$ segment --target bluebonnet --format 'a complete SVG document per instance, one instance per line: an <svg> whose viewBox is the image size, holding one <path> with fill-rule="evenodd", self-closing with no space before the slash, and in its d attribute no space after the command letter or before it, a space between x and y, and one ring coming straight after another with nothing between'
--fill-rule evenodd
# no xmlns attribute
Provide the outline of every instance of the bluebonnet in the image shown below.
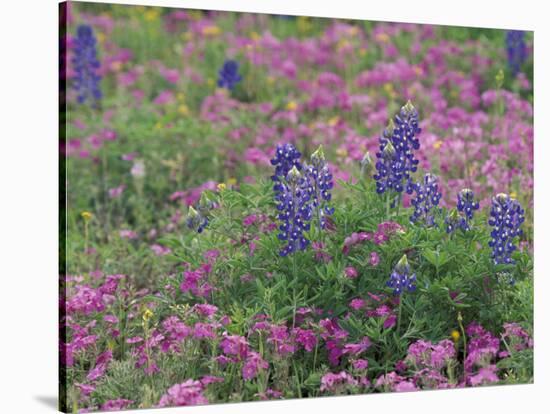
<svg viewBox="0 0 550 414"><path fill-rule="evenodd" d="M277 237L282 241L286 241L286 244L280 252L280 256L286 256L299 250L303 250L308 246L309 242L302 233L310 229L310 221L312 217L312 210L310 200L310 196L311 190L309 180L300 173L296 166L293 166L286 176L285 180L280 182L280 190L276 192L275 200L277 204L278 218L282 223L279 227L280 232Z"/></svg>
<svg viewBox="0 0 550 414"><path fill-rule="evenodd" d="M417 137L421 130L418 123L418 113L410 101L408 101L390 123L381 136L379 140L379 150L376 155L378 159L376 166L377 173L373 176L376 181L376 189L379 194L383 194L387 191L392 191L399 194L405 191L410 194L414 191L414 185L412 179L411 174L417 171L419 160L415 158L414 151L420 149L420 144Z"/></svg>
<svg viewBox="0 0 550 414"><path fill-rule="evenodd" d="M457 195L457 208L452 210L445 220L446 229L447 233L451 233L458 228L460 228L466 231L470 230L470 223L473 218L474 212L479 209L479 203L474 201L474 194L472 190L468 188L463 188Z"/></svg>
<svg viewBox="0 0 550 414"><path fill-rule="evenodd" d="M372 159L369 151L367 151L364 155L360 162L361 174L362 178L364 176L370 175L372 171L373 165Z"/></svg>
<svg viewBox="0 0 550 414"><path fill-rule="evenodd" d="M411 273L411 269L407 259L406 254L402 257L394 268L387 283L387 286L393 289L394 295L400 295L406 291L413 292L416 288L416 273Z"/></svg>
<svg viewBox="0 0 550 414"><path fill-rule="evenodd" d="M95 106L102 96L100 88L100 82L101 78L97 72L100 66L100 63L97 57L96 40L92 27L85 25L80 25L77 30L74 49L74 54L72 61L75 73L74 86L78 94L77 99L80 104L85 103L88 99L92 101Z"/></svg>
<svg viewBox="0 0 550 414"><path fill-rule="evenodd" d="M474 194L472 190L468 188L464 188L458 193L457 198L457 209L459 212L463 212L467 220L471 220L473 217L474 211L479 209L479 203L474 201Z"/></svg>
<svg viewBox="0 0 550 414"><path fill-rule="evenodd" d="M223 65L219 72L219 76L218 78L217 85L222 88L226 88L232 90L238 82L242 80L242 76L238 73L239 69L239 64L234 60L226 60Z"/></svg>
<svg viewBox="0 0 550 414"><path fill-rule="evenodd" d="M516 262L510 256L516 249L514 243L514 239L522 235L521 225L525 219L525 213L519 202L506 194L501 193L492 198L490 217L488 222L493 228L489 245L493 250L492 257L495 264L512 264Z"/></svg>
<svg viewBox="0 0 550 414"><path fill-rule="evenodd" d="M508 61L508 64L513 76L516 76L520 70L522 65L526 58L526 47L524 39L525 35L525 31L511 30L506 32L506 45Z"/></svg>
<svg viewBox="0 0 550 414"><path fill-rule="evenodd" d="M275 167L274 175L270 177L274 182L274 186L273 188L276 193L281 190L281 180L285 180L289 171L295 166L300 172L303 167L300 161L301 154L290 142L283 145L279 144L277 146L274 158L270 160L271 164Z"/></svg>
<svg viewBox="0 0 550 414"><path fill-rule="evenodd" d="M196 231L200 234L206 228L209 223L208 213L213 209L217 207L217 203L211 200L207 197L205 192L203 192L199 201L197 205L196 204L196 209L192 206L189 207L188 215L186 220L186 224L189 229Z"/></svg>
<svg viewBox="0 0 550 414"><path fill-rule="evenodd" d="M393 144L399 156L400 163L403 163L403 175L406 182L406 190L409 195L413 192L413 183L411 174L417 171L419 160L415 158L414 151L420 149L420 143L417 135L422 131L419 126L418 113L416 109L409 100L401 109L399 114L395 116L395 126L392 138Z"/></svg>
<svg viewBox="0 0 550 414"><path fill-rule="evenodd" d="M197 231L200 234L209 223L208 217L191 206L190 205L188 215L186 220L186 224L189 229Z"/></svg>
<svg viewBox="0 0 550 414"><path fill-rule="evenodd" d="M402 181L401 163L396 162L396 151L390 139L388 139L376 154L378 159L377 158L376 167L377 173L373 176L376 181L376 189L377 193L382 194L388 191L394 190L398 192L403 192ZM383 136L387 135L389 130L393 127L391 122L390 126L384 131Z"/></svg>
<svg viewBox="0 0 550 414"><path fill-rule="evenodd" d="M333 187L333 177L324 156L322 146L320 146L311 156L310 160L311 164L306 166L306 174L309 181L309 191L310 191L312 207L318 219L318 224L321 229L325 229L326 220L326 216L334 214L334 208L331 208L328 203L331 199L331 190Z"/></svg>
<svg viewBox="0 0 550 414"><path fill-rule="evenodd" d="M433 174L427 173L424 177L422 182L416 183L414 186L415 196L410 203L414 206L414 211L410 218L411 223L421 222L428 226L432 226L435 224L434 219L434 214L441 198L441 194L439 190L437 177Z"/></svg>
<svg viewBox="0 0 550 414"><path fill-rule="evenodd" d="M460 216L457 210L456 209L452 209L448 215L446 217L444 221L445 227L447 233L452 233L459 228L465 229L465 218Z"/></svg>

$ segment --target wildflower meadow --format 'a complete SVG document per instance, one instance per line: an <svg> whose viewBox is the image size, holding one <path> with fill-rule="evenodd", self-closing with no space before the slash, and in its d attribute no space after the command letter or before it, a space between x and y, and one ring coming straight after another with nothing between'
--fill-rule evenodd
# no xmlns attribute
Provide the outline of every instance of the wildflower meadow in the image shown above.
<svg viewBox="0 0 550 414"><path fill-rule="evenodd" d="M68 2L60 5L60 217L60 409L77 413L145 408L531 383L533 379L533 40L532 32L290 16Z"/></svg>

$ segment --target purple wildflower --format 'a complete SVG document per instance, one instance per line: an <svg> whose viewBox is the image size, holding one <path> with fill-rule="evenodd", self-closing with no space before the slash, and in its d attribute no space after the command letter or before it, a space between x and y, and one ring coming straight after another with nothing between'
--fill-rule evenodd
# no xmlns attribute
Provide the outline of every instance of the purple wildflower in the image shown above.
<svg viewBox="0 0 550 414"><path fill-rule="evenodd" d="M525 221L524 211L519 202L508 195L501 193L494 197L493 196L489 223L493 228L489 245L493 250L492 257L495 264L513 264L515 263L511 255L517 248L514 244L515 238L522 235L521 224Z"/></svg>
<svg viewBox="0 0 550 414"><path fill-rule="evenodd" d="M434 175L429 173L424 176L423 182L415 184L413 188L416 193L415 197L411 202L414 207L414 211L410 218L411 223L415 223L419 222L423 223L427 226L435 226L434 215L434 209L436 209L442 196L438 187L438 178Z"/></svg>
<svg viewBox="0 0 550 414"><path fill-rule="evenodd" d="M165 394L160 399L157 407L184 406L190 406L208 404L207 398L203 394L204 386L198 381L190 379L180 384L176 384L169 388Z"/></svg>
<svg viewBox="0 0 550 414"><path fill-rule="evenodd" d="M407 256L403 254L403 256L397 264L391 274L387 286L392 288L394 295L401 295L404 291L408 290L410 292L414 291L416 288L415 284L416 280L416 274L411 272L410 266L407 260Z"/></svg>

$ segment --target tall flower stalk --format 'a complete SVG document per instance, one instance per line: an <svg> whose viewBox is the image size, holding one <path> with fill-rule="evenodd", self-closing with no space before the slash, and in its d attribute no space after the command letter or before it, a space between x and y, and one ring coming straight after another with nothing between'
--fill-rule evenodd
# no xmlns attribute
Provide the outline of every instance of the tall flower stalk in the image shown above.
<svg viewBox="0 0 550 414"><path fill-rule="evenodd" d="M468 188L464 188L457 195L457 208L452 210L445 220L445 224L447 233L451 233L460 228L465 231L469 231L471 228L471 222L473 219L474 212L479 209L479 203L474 200L474 194L472 190Z"/></svg>
<svg viewBox="0 0 550 414"><path fill-rule="evenodd" d="M416 290L416 274L412 272L406 256L404 254L394 268L387 283L387 286L393 288L393 294L399 297L398 319L396 331L399 333L402 316L402 303L403 301L401 296L405 291L412 292Z"/></svg>
<svg viewBox="0 0 550 414"><path fill-rule="evenodd" d="M280 232L277 237L287 243L280 252L280 256L286 256L300 250L304 250L309 244L309 240L302 234L310 229L310 221L312 217L312 210L310 202L310 194L311 190L307 178L302 175L296 166L293 166L287 175L284 181L279 182L279 190L276 194L277 209L279 212L278 217L281 222L279 228Z"/></svg>
<svg viewBox="0 0 550 414"><path fill-rule="evenodd" d="M320 230L324 229L326 225L326 216L334 214L334 209L329 206L331 198L331 190L333 187L333 177L325 158L322 146L320 146L311 156L310 160L311 164L306 167L306 172L309 183L309 187L311 194L311 201L314 214L317 218L317 223Z"/></svg>
<svg viewBox="0 0 550 414"><path fill-rule="evenodd" d="M415 190L412 175L417 170L419 160L415 158L415 151L421 147L417 136L421 131L419 125L418 112L409 100L384 130L379 140L379 150L376 154L377 158L375 179L377 193L382 194L386 193L387 200L391 200L392 207L399 203L403 190L410 194Z"/></svg>
<svg viewBox="0 0 550 414"><path fill-rule="evenodd" d="M218 74L219 75L217 85L222 88L233 90L237 83L241 81L242 77L239 73L239 64L234 60L226 60L223 65Z"/></svg>
<svg viewBox="0 0 550 414"><path fill-rule="evenodd" d="M393 289L393 294L398 296L403 294L406 291L413 292L416 288L416 274L412 272L406 255L403 255L399 261L394 268L387 283L387 286Z"/></svg>
<svg viewBox="0 0 550 414"><path fill-rule="evenodd" d="M422 223L428 226L435 226L435 217L434 215L442 196L439 189L437 176L429 173L424 176L423 181L415 184L414 189L416 194L411 202L414 207L414 211L410 218L411 223Z"/></svg>
<svg viewBox="0 0 550 414"><path fill-rule="evenodd" d="M512 74L514 77L520 72L521 66L525 60L527 56L525 41L524 42L525 35L524 31L515 30L511 30L506 32L506 46L508 61L508 65Z"/></svg>
<svg viewBox="0 0 550 414"><path fill-rule="evenodd" d="M488 244L493 250L492 257L495 264L514 264L515 262L511 257L512 253L518 248L515 245L515 239L523 234L521 226L525 219L525 212L518 201L506 194L500 193L492 199L490 218L488 224L493 227L491 234L491 239Z"/></svg>
<svg viewBox="0 0 550 414"><path fill-rule="evenodd" d="M75 75L73 87L77 92L77 101L81 104L91 100L93 107L97 105L102 96L100 88L100 83L101 77L98 73L100 63L97 56L96 43L96 39L92 27L87 25L80 25L77 30L74 49L75 53L72 59L72 63L74 67Z"/></svg>

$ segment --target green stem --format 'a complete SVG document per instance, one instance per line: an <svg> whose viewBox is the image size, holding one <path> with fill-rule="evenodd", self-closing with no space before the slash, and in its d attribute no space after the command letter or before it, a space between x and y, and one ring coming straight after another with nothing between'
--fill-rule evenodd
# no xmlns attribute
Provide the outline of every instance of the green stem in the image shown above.
<svg viewBox="0 0 550 414"><path fill-rule="evenodd" d="M461 332L461 333L463 340L463 348L464 352L463 361L463 373L465 379L466 377L466 372L465 363L467 355L467 341L464 328L462 322L462 316L460 312L459 313L457 319Z"/></svg>
<svg viewBox="0 0 550 414"><path fill-rule="evenodd" d="M398 317L397 328L396 333L399 335L401 323L402 315L402 303L403 301L401 296L399 299L398 313Z"/></svg>
<svg viewBox="0 0 550 414"><path fill-rule="evenodd" d="M84 224L84 228L85 246L85 255L88 251L88 220L86 220Z"/></svg>
<svg viewBox="0 0 550 414"><path fill-rule="evenodd" d="M389 190L386 194L386 217L389 222L390 214L390 195Z"/></svg>
<svg viewBox="0 0 550 414"><path fill-rule="evenodd" d="M294 329L295 326L296 314L296 309L297 305L296 300L296 283L297 275L296 256L296 252L294 252L293 257L293 282L292 280L293 286L293 321L292 325Z"/></svg>
<svg viewBox="0 0 550 414"><path fill-rule="evenodd" d="M315 372L316 364L317 360L318 346L318 341L316 341L316 343L314 353L313 363L313 367L312 371Z"/></svg>
<svg viewBox="0 0 550 414"><path fill-rule="evenodd" d="M399 216L401 204L401 193L400 193L397 200L397 204L396 219Z"/></svg>

